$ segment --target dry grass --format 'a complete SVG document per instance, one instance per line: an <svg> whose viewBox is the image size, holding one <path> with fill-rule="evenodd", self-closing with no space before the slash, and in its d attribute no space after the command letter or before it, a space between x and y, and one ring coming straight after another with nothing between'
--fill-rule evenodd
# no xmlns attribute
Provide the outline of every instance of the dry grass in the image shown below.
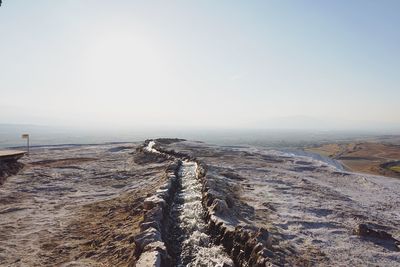
<svg viewBox="0 0 400 267"><path fill-rule="evenodd" d="M347 168L352 171L394 177L400 177L400 172L396 171L396 167L387 169L380 167L381 164L390 161L395 161L400 160L400 145L387 144L376 142L363 142L361 143L349 143L343 144L339 143L327 144L321 146L305 149L308 151L320 154L321 155L330 157L338 160Z"/></svg>
<svg viewBox="0 0 400 267"><path fill-rule="evenodd" d="M40 245L46 252L44 265L49 266L53 264L60 265L67 262L77 262L91 266L132 266L136 261L134 237L139 231L139 224L142 220L143 216L143 200L148 193L155 190L151 188L143 188L140 192L134 191L109 200L94 203L83 206L78 212L79 215L70 223L62 233L59 233L51 239Z"/></svg>

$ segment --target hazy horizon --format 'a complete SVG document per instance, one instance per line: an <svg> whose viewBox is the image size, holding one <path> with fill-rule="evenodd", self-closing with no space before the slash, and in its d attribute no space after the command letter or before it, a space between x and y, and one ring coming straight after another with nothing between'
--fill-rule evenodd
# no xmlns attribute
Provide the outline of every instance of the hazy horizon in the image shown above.
<svg viewBox="0 0 400 267"><path fill-rule="evenodd" d="M397 13L400 7L399 1L254 1L250 2L214 1L189 2L181 1L164 2L124 1L38 1L4 0L0 9L0 93L0 124L26 124L89 130L142 131L213 129L268 129L374 131L384 133L400 131L399 85L400 81L400 18Z"/></svg>
<svg viewBox="0 0 400 267"><path fill-rule="evenodd" d="M398 131L336 130L296 129L246 129L232 128L228 129L204 128L186 129L188 128L157 128L151 129L147 128L127 129L82 129L63 127L17 124L0 124L0 148L21 147L26 146L26 139L21 139L21 134L26 133L30 133L30 142L31 146L97 144L120 142L142 142L147 139L162 138L181 138L189 140L206 142L210 144L225 145L255 145L282 148L310 146L328 142L373 140L389 138L392 136L398 136Z"/></svg>

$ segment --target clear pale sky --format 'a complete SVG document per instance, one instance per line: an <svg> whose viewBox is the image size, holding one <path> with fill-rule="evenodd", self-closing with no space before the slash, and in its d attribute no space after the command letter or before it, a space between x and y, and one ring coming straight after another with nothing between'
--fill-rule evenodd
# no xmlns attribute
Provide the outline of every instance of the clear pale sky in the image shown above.
<svg viewBox="0 0 400 267"><path fill-rule="evenodd" d="M0 10L0 123L22 123L52 125L68 125L74 127L176 127L206 127L265 128L273 120L300 121L304 118L339 122L346 121L348 125L375 123L379 127L400 125L400 1L343 0L333 1L115 1L84 0L46 1L4 0Z"/></svg>

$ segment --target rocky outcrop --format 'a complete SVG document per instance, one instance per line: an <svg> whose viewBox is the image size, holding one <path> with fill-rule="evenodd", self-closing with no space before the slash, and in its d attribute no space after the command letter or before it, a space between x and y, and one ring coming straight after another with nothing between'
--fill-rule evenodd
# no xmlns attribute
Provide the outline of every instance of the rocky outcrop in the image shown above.
<svg viewBox="0 0 400 267"><path fill-rule="evenodd" d="M366 238L378 239L379 240L386 241L386 247L390 246L393 250L398 251L400 251L400 241L396 239L390 234L385 231L381 230L375 230L371 228L366 224L359 224L357 228L354 230L354 234L355 234L361 237Z"/></svg>
<svg viewBox="0 0 400 267"><path fill-rule="evenodd" d="M202 191L202 203L205 210L205 219L208 224L209 232L217 246L221 244L237 266L274 266L272 259L275 255L271 249L271 239L268 231L263 228L258 228L248 224L240 224L235 218L233 223L230 219L235 217L230 206L227 202L227 196L218 190L218 186L207 175L207 166L195 158L180 152L165 149L156 143L156 149L165 154L184 160L191 160L197 162L198 166L197 175L203 184Z"/></svg>
<svg viewBox="0 0 400 267"><path fill-rule="evenodd" d="M166 171L166 183L156 191L156 194L148 197L144 200L144 208L145 212L140 227L140 233L135 236L136 252L138 260L134 266L170 266L172 261L167 247L165 230L168 223L168 215L172 200L177 188L177 172L182 161L176 160L169 165Z"/></svg>
<svg viewBox="0 0 400 267"><path fill-rule="evenodd" d="M0 185L2 185L7 177L17 174L23 167L25 165L13 159L11 160L0 160Z"/></svg>
<svg viewBox="0 0 400 267"><path fill-rule="evenodd" d="M210 233L215 239L216 244L222 244L229 255L237 266L274 266L271 260L275 254L270 250L271 246L271 239L267 230L263 228L257 228L250 225L236 225L230 222L231 211L226 201L226 197L214 188L212 183L207 179L205 164L199 163L199 171L198 175L203 183L203 200L202 202L206 212L206 219L208 223Z"/></svg>
<svg viewBox="0 0 400 267"><path fill-rule="evenodd" d="M146 199L144 205L146 212L141 227L142 232L135 238L135 240L140 256L136 266L168 266L173 262L168 251L168 245L165 241L163 233L167 227L168 222L166 215L172 200L171 198L177 189L177 171L182 161L187 159L198 163L197 176L202 182L202 202L205 213L205 217L209 232L216 245L222 245L231 258L234 262L236 266L275 266L274 255L271 244L271 238L267 229L256 227L238 220L232 212L232 200L219 190L217 185L207 176L207 169L206 165L195 158L185 154L171 150L166 149L156 142L153 147L162 154L170 159L175 159L175 162L170 167L167 173L169 179L167 183L155 196L151 196ZM150 140L147 140L144 146L147 146Z"/></svg>
<svg viewBox="0 0 400 267"><path fill-rule="evenodd" d="M147 151L144 148L144 146L141 146L136 149L138 153L135 153L133 158L135 162L135 163L143 165L143 164L156 163L161 163L166 161L171 158L163 154L158 154Z"/></svg>

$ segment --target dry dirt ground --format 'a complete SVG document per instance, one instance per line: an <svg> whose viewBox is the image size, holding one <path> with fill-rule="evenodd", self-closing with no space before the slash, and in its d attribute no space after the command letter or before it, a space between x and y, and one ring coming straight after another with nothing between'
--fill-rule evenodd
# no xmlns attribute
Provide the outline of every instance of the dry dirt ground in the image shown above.
<svg viewBox="0 0 400 267"><path fill-rule="evenodd" d="M138 232L139 222L142 216L142 201L148 194L152 194L164 179L164 172L167 162L156 163L140 156L135 150L137 144L112 144L108 145L46 147L33 149L29 156L21 160L25 165L24 169L17 175L9 177L0 188L0 266L127 266L135 262L135 248L133 236Z"/></svg>
<svg viewBox="0 0 400 267"><path fill-rule="evenodd" d="M400 147L399 143L385 143L376 141L374 142L364 142L342 143L338 143L326 144L319 146L308 148L305 150L312 152L338 160L348 169L352 171L400 178L400 172L395 171L384 167L381 165L388 162L394 162L399 161L400 166Z"/></svg>

